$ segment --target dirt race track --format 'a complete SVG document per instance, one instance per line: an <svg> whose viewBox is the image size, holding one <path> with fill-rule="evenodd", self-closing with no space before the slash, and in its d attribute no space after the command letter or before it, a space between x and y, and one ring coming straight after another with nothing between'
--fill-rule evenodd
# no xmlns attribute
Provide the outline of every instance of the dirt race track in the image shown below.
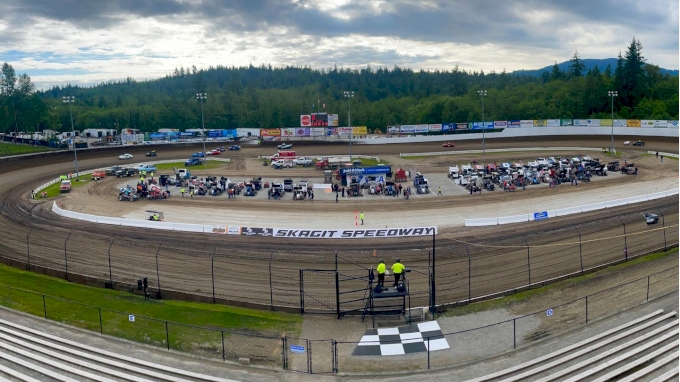
<svg viewBox="0 0 680 382"><path fill-rule="evenodd" d="M432 267L428 266L428 252L433 249L432 238L369 240L315 240L260 238L159 231L88 223L59 217L50 211L52 201L30 200L30 189L73 169L72 152L44 157L0 163L0 254L4 262L75 281L100 286L109 280L116 289L129 290L139 278L148 276L151 288L161 290L163 297L219 302L299 311L302 298L306 311L334 312L336 308L334 273L337 256L341 294L340 311L348 311L363 308L366 268L375 265L374 250L389 263L397 256L413 270L408 276L413 307L427 305ZM678 196L526 224L474 228L446 227L436 238L436 303L441 304L457 302L532 285L678 244ZM573 192L568 184L554 190L542 189L513 193L494 192L471 198L458 196L412 200L408 203L373 202L359 206L369 216L388 211L394 214L402 213L404 222L414 215L455 214L457 208L473 206L480 209L495 203L530 203L537 198L554 197L554 209ZM678 178L678 161L666 160L662 164L654 157L641 156L648 150L679 152L677 139L649 139L645 148L624 147L623 156L640 167L639 177L624 177L629 187L642 187ZM334 202L259 204L241 199L242 203L225 205L223 200L203 201L200 208L223 209L225 214L258 214L262 220L271 215L306 213L314 217L332 221L338 208ZM609 145L609 137L591 137L580 140L558 136L547 143L542 137L529 141L487 139L486 148L548 146L605 147ZM441 143L353 146L353 153L390 158L390 164L400 166L399 152L421 152L442 151ZM149 146L78 153L79 165L84 170L119 164L116 156L127 151L140 158L149 150ZM112 193L107 199L101 197L108 184L84 186L80 207L90 212L124 208ZM232 161L227 176L253 176L245 166L249 158L274 153L275 147L244 147L242 151L225 153ZM299 155L346 154L347 145L309 143L294 147ZM463 163L477 157L425 158L417 164L431 172L444 172L449 163ZM159 147L159 159L185 158L203 146ZM582 185L579 192L606 193L614 179ZM648 211L659 213L663 220L657 225L647 226L640 215ZM456 149L479 149L479 141L458 142ZM173 198L168 206L189 207L188 201ZM528 153L525 157L547 155L551 153ZM582 205L590 202L582 195ZM497 216L508 215L499 210ZM301 292L301 276L305 287Z"/></svg>

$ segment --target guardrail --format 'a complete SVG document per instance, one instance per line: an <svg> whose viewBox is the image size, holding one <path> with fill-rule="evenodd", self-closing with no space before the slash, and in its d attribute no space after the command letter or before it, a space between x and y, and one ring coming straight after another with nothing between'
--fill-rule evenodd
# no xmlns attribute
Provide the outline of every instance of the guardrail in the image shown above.
<svg viewBox="0 0 680 382"><path fill-rule="evenodd" d="M647 201L680 194L678 188L673 190L663 191L645 195L613 200L605 202L594 203L581 206L571 207L547 211L547 216L544 215L542 220L546 218L559 217L579 213L592 211L607 208ZM528 222L536 220L534 214L522 214L518 215L491 218L465 219L465 226L469 227L484 226L499 225L515 223Z"/></svg>
<svg viewBox="0 0 680 382"><path fill-rule="evenodd" d="M679 158L679 155L677 154L665 152L660 152L649 150L648 149L647 154L654 155L658 154L659 155L675 158Z"/></svg>
<svg viewBox="0 0 680 382"><path fill-rule="evenodd" d="M516 151L520 152L541 151L577 151L598 152L602 152L602 148L582 147L533 147L531 148L519 148L497 149L486 149L486 153L493 153L512 152ZM454 151L431 152L427 153L400 153L400 157L427 156L452 155L467 154L482 154L484 150L458 150Z"/></svg>
<svg viewBox="0 0 680 382"><path fill-rule="evenodd" d="M151 164L156 165L154 164L174 163L182 160L162 160L160 161L152 161L129 164L124 165L127 167L133 166L135 167L144 164ZM37 194L44 189L50 186L61 181L59 177L55 179L39 186L33 190L34 194ZM206 160L210 160L226 162L230 162L230 158L214 158L206 158ZM92 173L98 170L86 170L84 171L79 171L78 174L81 175L87 175ZM109 166L104 168L109 168L113 166Z"/></svg>

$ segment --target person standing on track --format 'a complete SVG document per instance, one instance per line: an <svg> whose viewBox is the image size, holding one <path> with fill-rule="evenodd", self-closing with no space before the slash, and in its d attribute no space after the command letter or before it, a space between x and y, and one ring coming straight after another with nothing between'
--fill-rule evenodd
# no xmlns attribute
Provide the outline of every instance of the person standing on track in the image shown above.
<svg viewBox="0 0 680 382"><path fill-rule="evenodd" d="M363 210L360 214L361 225L364 225L364 215Z"/></svg>
<svg viewBox="0 0 680 382"><path fill-rule="evenodd" d="M184 197L185 191L184 187L183 189L182 187L180 191L182 195L182 197Z"/></svg>
<svg viewBox="0 0 680 382"><path fill-rule="evenodd" d="M441 187L438 187L438 194L436 195L441 196L442 196L442 194Z"/></svg>

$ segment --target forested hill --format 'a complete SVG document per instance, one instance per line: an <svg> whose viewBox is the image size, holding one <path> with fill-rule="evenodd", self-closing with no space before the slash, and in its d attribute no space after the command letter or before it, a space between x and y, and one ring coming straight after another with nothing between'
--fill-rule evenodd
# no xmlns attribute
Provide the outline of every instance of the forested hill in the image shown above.
<svg viewBox="0 0 680 382"><path fill-rule="evenodd" d="M592 70L597 66L601 71L606 69L608 67L615 68L617 64L617 58L609 58L605 59L583 59L582 61L586 70ZM524 76L531 76L538 77L546 72L550 73L554 67L551 65L540 69L530 70L519 70L512 72L512 74ZM664 74L668 74L672 76L677 76L680 74L678 70L674 70L662 68L659 68L660 73ZM568 71L572 61L566 61L558 64L557 65L561 71Z"/></svg>
<svg viewBox="0 0 680 382"><path fill-rule="evenodd" d="M351 101L352 125L366 125L372 129L398 124L406 124L552 118L611 118L611 99L607 91L616 90L619 94L614 99L615 118L650 119L678 119L678 78L661 72L659 67L646 63L642 56L640 43L635 39L613 67L587 70L576 52L565 71L556 66L549 72L537 77L500 73L469 72L456 69L448 71L417 71L396 67L391 69L383 68L313 70L306 67L273 68L269 66L252 67L179 68L164 78L152 81L138 82L131 79L85 88L74 87L56 88L38 94L46 105L43 117L36 126L22 119L21 104L17 104L17 119L20 130L51 128L70 130L69 109L62 103L61 96L76 96L76 102L72 104L76 129L93 128L138 128L144 131L153 131L162 128L201 128L201 106L195 93L208 93L204 105L205 127L211 129L246 127L266 128L299 126L299 115L319 111L339 114L341 126L347 124L348 98L344 96L344 91L354 91ZM0 121L11 128L14 122L0 116ZM483 98L484 114L482 118L482 99L478 90L487 90Z"/></svg>

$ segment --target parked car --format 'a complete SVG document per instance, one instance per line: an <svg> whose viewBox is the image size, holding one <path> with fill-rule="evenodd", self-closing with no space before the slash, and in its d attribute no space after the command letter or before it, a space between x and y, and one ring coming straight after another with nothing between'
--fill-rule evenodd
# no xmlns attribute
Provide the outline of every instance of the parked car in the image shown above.
<svg viewBox="0 0 680 382"><path fill-rule="evenodd" d="M633 146L644 146L646 142L639 140L635 142L634 141Z"/></svg>
<svg viewBox="0 0 680 382"><path fill-rule="evenodd" d="M228 148L231 151L239 150L242 148L238 145L233 145Z"/></svg>
<svg viewBox="0 0 680 382"><path fill-rule="evenodd" d="M60 186L60 193L68 192L70 193L72 187L71 182L70 180L62 180Z"/></svg>
<svg viewBox="0 0 680 382"><path fill-rule="evenodd" d="M311 166L313 163L313 161L308 157L298 157L295 162L296 162L297 165L301 165L307 167L307 166Z"/></svg>
<svg viewBox="0 0 680 382"><path fill-rule="evenodd" d="M112 166L105 171L105 173L107 176L111 176L116 175L116 172L124 168L120 166Z"/></svg>
<svg viewBox="0 0 680 382"><path fill-rule="evenodd" d="M279 145L278 144L278 149L289 149L293 147L293 145L289 143L284 143Z"/></svg>
<svg viewBox="0 0 680 382"><path fill-rule="evenodd" d="M443 144L443 147L455 147L455 144L452 142L447 142Z"/></svg>
<svg viewBox="0 0 680 382"><path fill-rule="evenodd" d="M98 171L94 171L91 175L91 178L92 180L99 179L106 177L106 171L102 170L96 170Z"/></svg>
<svg viewBox="0 0 680 382"><path fill-rule="evenodd" d="M130 177L136 174L137 173L136 169L132 168L123 168L115 172L116 177L120 178L125 177Z"/></svg>
<svg viewBox="0 0 680 382"><path fill-rule="evenodd" d="M145 171L149 172L153 171L157 171L157 167L155 165L147 164L141 164L136 167L137 171Z"/></svg>
<svg viewBox="0 0 680 382"><path fill-rule="evenodd" d="M119 156L119 159L122 160L132 159L133 157L133 155L128 153L124 154L123 154Z"/></svg>

